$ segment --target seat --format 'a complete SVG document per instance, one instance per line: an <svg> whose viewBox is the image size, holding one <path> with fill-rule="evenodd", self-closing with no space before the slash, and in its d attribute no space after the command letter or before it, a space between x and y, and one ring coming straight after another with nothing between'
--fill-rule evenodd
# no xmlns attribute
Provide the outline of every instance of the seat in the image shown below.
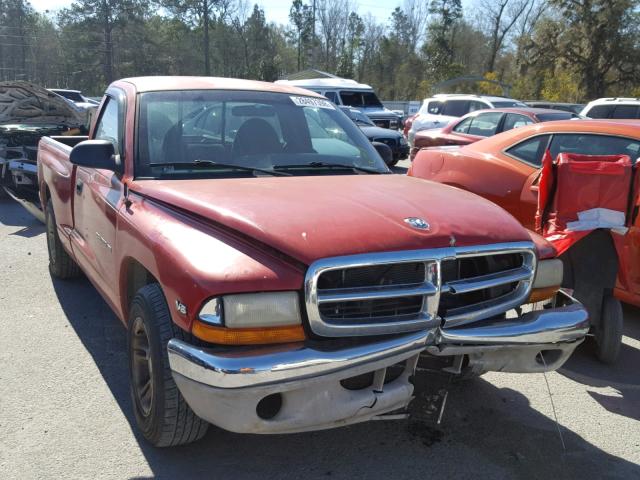
<svg viewBox="0 0 640 480"><path fill-rule="evenodd" d="M148 128L149 157L151 162L159 162L163 160L163 145L166 134L174 124L165 114L156 111L149 114L147 123Z"/></svg>
<svg viewBox="0 0 640 480"><path fill-rule="evenodd" d="M267 121L261 118L251 118L243 123L238 130L233 143L232 152L233 160L245 155L273 154L282 153L283 147L275 130Z"/></svg>

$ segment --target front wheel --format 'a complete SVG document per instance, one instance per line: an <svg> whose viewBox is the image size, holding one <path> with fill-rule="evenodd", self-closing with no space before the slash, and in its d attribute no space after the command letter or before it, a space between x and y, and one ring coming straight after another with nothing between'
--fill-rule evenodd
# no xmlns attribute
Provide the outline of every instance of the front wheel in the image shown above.
<svg viewBox="0 0 640 480"><path fill-rule="evenodd" d="M170 339L175 337L189 341L190 335L174 326L162 290L158 284L149 284L140 289L134 298L130 310L128 329L128 346L131 395L137 424L143 435L152 445L159 447L175 446L192 442L203 437L208 429L208 423L201 419L192 411L179 391L173 378L168 359L167 344Z"/></svg>
<svg viewBox="0 0 640 480"><path fill-rule="evenodd" d="M611 364L615 363L619 355L622 340L623 328L623 313L620 301L612 296L608 295L603 299L602 311L600 323L595 329L596 351L597 358L602 362L607 364Z"/></svg>

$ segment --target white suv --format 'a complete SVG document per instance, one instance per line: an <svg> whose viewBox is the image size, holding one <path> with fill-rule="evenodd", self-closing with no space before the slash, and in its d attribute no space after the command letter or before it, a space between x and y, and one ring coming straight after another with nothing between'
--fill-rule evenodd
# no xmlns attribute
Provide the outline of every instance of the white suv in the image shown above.
<svg viewBox="0 0 640 480"><path fill-rule="evenodd" d="M601 98L588 103L581 112L582 116L598 119L640 119L640 98Z"/></svg>
<svg viewBox="0 0 640 480"><path fill-rule="evenodd" d="M524 103L517 100L501 97L465 94L438 94L430 98L424 99L423 103L419 111L414 118L412 125L408 133L408 140L411 146L416 132L423 130L442 128L455 119L465 115L470 112L478 110L496 108L523 107L527 107Z"/></svg>

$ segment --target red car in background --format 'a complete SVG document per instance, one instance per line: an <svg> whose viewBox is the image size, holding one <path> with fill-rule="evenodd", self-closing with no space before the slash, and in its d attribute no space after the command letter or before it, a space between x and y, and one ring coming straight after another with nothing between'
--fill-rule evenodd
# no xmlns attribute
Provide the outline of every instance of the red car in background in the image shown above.
<svg viewBox="0 0 640 480"><path fill-rule="evenodd" d="M424 130L416 133L410 155L412 161L417 152L422 148L455 145L466 145L508 130L536 123L560 120L567 120L580 117L574 113L549 109L529 108L499 108L474 111L450 123L442 129L432 130Z"/></svg>
<svg viewBox="0 0 640 480"><path fill-rule="evenodd" d="M589 155L627 155L636 162L640 154L640 120L601 120L592 119L544 123L516 129L457 148L435 148L418 151L407 175L452 185L480 195L501 206L528 228L533 230L538 198L538 185L543 155L548 149L554 159L561 153L571 153ZM633 200L629 229L624 238L624 254L621 260L615 294L620 300L640 306L640 199L637 195Z"/></svg>

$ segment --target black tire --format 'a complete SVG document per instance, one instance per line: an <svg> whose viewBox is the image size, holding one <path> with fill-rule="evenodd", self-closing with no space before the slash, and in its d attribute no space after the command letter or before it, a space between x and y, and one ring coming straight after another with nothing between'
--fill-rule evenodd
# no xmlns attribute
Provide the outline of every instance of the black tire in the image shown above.
<svg viewBox="0 0 640 480"><path fill-rule="evenodd" d="M79 276L81 272L78 266L66 251L61 242L58 234L54 212L51 200L50 198L46 204L45 215L46 233L49 261L49 269L52 276L62 279L67 279Z"/></svg>
<svg viewBox="0 0 640 480"><path fill-rule="evenodd" d="M396 166L399 161L399 158L393 158L387 165L388 167L392 167Z"/></svg>
<svg viewBox="0 0 640 480"><path fill-rule="evenodd" d="M615 363L619 355L622 340L623 328L623 311L620 301L612 296L608 295L603 298L602 311L599 325L595 328L596 351L596 355L599 360L606 364L611 364Z"/></svg>
<svg viewBox="0 0 640 480"><path fill-rule="evenodd" d="M181 394L172 376L168 360L167 343L172 337L191 342L191 335L178 328L172 321L164 295L159 285L155 283L144 286L139 290L133 300L130 310L128 329L128 342L130 389L135 416L138 427L145 438L156 447L165 447L186 444L200 439L206 434L209 424L197 416L190 408ZM145 379L144 363L148 366Z"/></svg>

